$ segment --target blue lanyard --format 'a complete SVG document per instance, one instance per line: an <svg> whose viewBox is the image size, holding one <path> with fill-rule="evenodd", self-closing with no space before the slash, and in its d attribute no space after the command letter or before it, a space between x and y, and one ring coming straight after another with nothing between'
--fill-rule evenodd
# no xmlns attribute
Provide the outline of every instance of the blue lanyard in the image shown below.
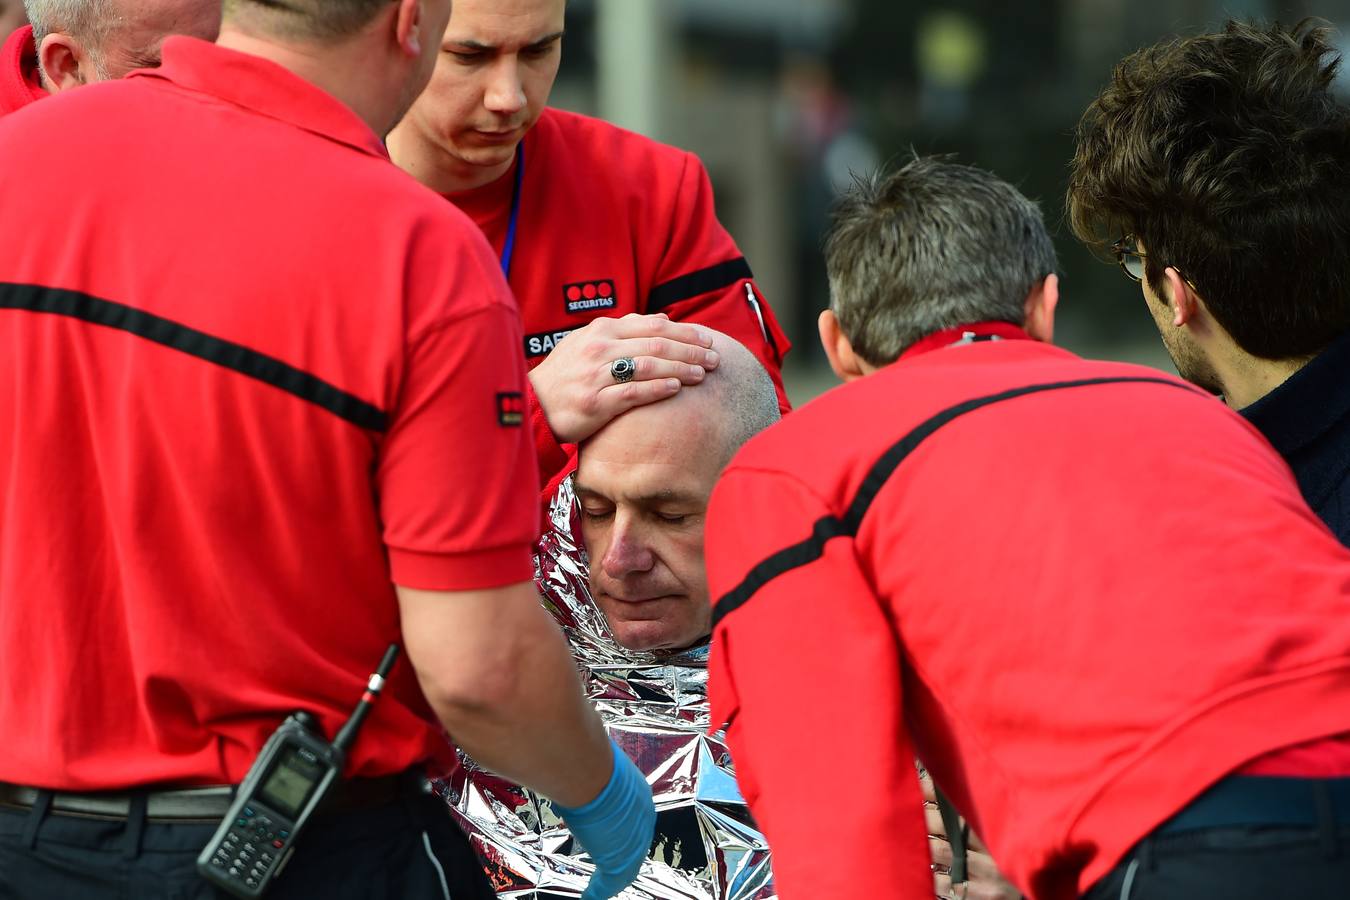
<svg viewBox="0 0 1350 900"><path fill-rule="evenodd" d="M504 275L509 281L515 248L518 222L521 203L522 187L525 163L524 150L524 140L518 145L514 189L510 215L506 238L502 253L501 262Z"/></svg>

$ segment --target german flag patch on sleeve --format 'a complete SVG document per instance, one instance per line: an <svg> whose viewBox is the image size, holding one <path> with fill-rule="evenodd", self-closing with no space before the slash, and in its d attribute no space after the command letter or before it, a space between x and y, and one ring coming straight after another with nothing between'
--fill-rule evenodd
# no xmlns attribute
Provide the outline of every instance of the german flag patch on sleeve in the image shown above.
<svg viewBox="0 0 1350 900"><path fill-rule="evenodd" d="M497 417L499 425L503 427L519 427L523 424L525 412L525 399L523 393L517 392L506 392L496 394Z"/></svg>

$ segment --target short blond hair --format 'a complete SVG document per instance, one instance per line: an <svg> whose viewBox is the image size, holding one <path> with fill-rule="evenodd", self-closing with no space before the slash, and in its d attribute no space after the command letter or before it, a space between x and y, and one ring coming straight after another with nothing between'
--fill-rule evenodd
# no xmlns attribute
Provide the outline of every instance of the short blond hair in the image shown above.
<svg viewBox="0 0 1350 900"><path fill-rule="evenodd" d="M111 0L24 0L23 5L28 19L33 28L35 41L39 43L50 34L59 32L79 38L82 43L96 45L101 37L105 35L116 17Z"/></svg>

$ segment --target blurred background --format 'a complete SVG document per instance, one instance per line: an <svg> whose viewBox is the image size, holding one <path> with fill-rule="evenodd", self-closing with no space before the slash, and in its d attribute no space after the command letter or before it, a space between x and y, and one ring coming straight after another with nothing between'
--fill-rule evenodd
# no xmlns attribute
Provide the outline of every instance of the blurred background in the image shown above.
<svg viewBox="0 0 1350 900"><path fill-rule="evenodd" d="M915 153L954 153L958 161L989 168L1040 202L1058 246L1063 284L1058 342L1083 355L1128 360L1172 370L1135 284L1076 243L1063 220L1064 194L1075 123L1122 55L1168 36L1215 29L1231 17L1294 22L1315 15L1337 26L1350 25L1350 0L660 0L570 0L563 69L553 103L594 115L698 153L712 174L722 220L736 237L795 346L787 372L790 393L798 404L834 385L815 339L814 319L828 298L820 247L833 201L851 174Z"/></svg>
<svg viewBox="0 0 1350 900"><path fill-rule="evenodd" d="M1173 371L1136 286L1073 239L1064 221L1064 195L1076 121L1125 54L1173 35L1215 30L1231 17L1293 24L1312 15L1337 27L1341 48L1350 51L1350 0L569 0L568 31L554 105L594 115L699 154L711 174L722 220L736 237L794 345L786 373L789 392L798 404L835 385L815 336L815 317L829 300L821 250L832 204L856 173L918 154L944 154L994 171L1040 203L1059 253L1063 290L1056 341L1082 355L1133 361ZM23 20L20 0L0 0L0 36ZM1350 70L1341 79L1343 95L1350 100Z"/></svg>

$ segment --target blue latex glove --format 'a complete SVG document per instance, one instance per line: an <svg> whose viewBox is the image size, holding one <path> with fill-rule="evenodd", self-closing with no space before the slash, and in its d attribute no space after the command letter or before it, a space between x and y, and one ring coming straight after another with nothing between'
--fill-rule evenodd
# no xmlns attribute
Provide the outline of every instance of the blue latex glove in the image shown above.
<svg viewBox="0 0 1350 900"><path fill-rule="evenodd" d="M554 805L574 836L590 855L596 865L596 870L580 900L608 900L619 893L635 880L652 844L656 817L651 790L644 776L611 739L614 759L614 770L609 782L597 798L584 806L574 809Z"/></svg>

